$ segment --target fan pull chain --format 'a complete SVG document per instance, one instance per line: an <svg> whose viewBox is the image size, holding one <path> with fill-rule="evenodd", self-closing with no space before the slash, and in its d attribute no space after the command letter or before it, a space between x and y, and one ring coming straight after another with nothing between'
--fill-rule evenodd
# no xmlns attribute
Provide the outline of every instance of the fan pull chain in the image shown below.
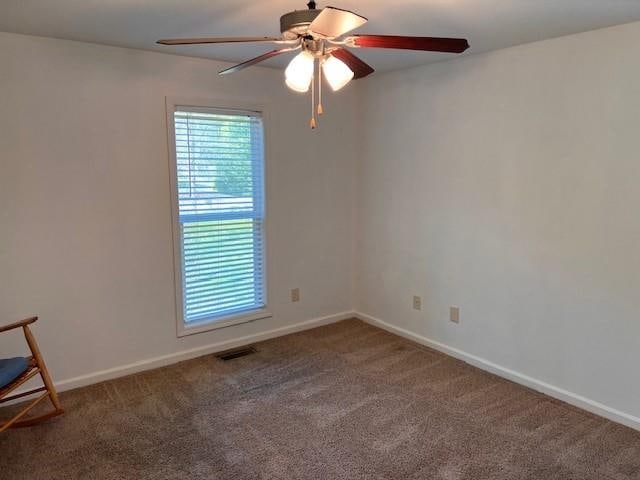
<svg viewBox="0 0 640 480"><path fill-rule="evenodd" d="M315 82L316 78L315 67L315 58L314 61L314 71L312 79L311 90L311 109L312 117L311 115L310 125L311 129L315 129L316 127L316 120L315 115L316 117L315 108Z"/></svg>
<svg viewBox="0 0 640 480"><path fill-rule="evenodd" d="M324 112L322 102L322 71L319 59L318 66L318 101L317 112L318 116L322 116Z"/></svg>

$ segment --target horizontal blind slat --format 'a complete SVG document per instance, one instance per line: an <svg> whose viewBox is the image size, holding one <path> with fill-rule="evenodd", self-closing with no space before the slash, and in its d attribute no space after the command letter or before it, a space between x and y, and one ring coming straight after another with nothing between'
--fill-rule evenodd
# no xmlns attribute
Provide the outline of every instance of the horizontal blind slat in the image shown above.
<svg viewBox="0 0 640 480"><path fill-rule="evenodd" d="M244 292L234 292L232 295L222 296L213 300L204 301L192 304L188 303L186 304L187 310L200 310L218 308L228 308L228 306L233 305L246 304L252 306L260 302L256 298L254 290L248 290Z"/></svg>
<svg viewBox="0 0 640 480"><path fill-rule="evenodd" d="M233 305L238 306L243 304L247 306L247 309L255 309L257 305L262 305L264 304L263 300L255 295L254 289L250 289L243 292L234 292L230 295L224 296L209 297L196 302L189 302L185 303L185 310L190 311L198 310L200 311L207 310L226 309Z"/></svg>
<svg viewBox="0 0 640 480"><path fill-rule="evenodd" d="M193 289L200 286L206 287L212 290L218 288L224 288L230 285L233 285L246 279L250 279L254 280L262 276L260 271L255 270L245 271L246 272L232 271L220 272L216 271L212 273L210 272L192 272L185 276L185 283Z"/></svg>
<svg viewBox="0 0 640 480"><path fill-rule="evenodd" d="M261 277L250 278L251 282L244 279L236 280L234 285L230 289L228 285L226 289L221 285L217 285L213 289L211 283L202 283L199 285L194 285L190 286L190 295L186 300L191 300L200 298L204 296L208 299L210 298L214 298L218 299L223 293L232 292L237 292L247 285L251 284L252 290L256 279Z"/></svg>
<svg viewBox="0 0 640 480"><path fill-rule="evenodd" d="M209 295L204 292L190 296L187 300L187 305L204 304L208 304L212 302L219 302L224 299L232 299L250 293L255 296L255 287L253 283L246 282L242 285L234 288L221 289L215 290L215 295Z"/></svg>
<svg viewBox="0 0 640 480"><path fill-rule="evenodd" d="M238 284L225 288L222 286L218 286L212 288L211 284L204 284L201 286L193 286L190 296L186 299L187 303L204 298L207 300L213 299L217 300L221 298L223 294L230 293L235 294L242 291L246 288L250 287L253 292L255 285L255 279L251 279L251 281L247 280L240 280L236 282Z"/></svg>

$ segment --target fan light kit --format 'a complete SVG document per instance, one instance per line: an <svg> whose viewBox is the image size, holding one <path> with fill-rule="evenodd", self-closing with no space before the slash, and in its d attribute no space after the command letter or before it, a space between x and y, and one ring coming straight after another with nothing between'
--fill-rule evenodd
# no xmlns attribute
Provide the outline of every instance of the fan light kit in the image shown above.
<svg viewBox="0 0 640 480"><path fill-rule="evenodd" d="M348 48L382 48L454 53L461 53L470 47L466 39L433 37L394 36L390 35L354 35L343 37L349 32L365 24L367 19L350 11L332 7L317 9L315 0L307 3L308 9L289 12L280 18L281 37L224 37L173 39L160 40L156 43L167 45L182 45L232 43L272 43L282 47L219 72L220 76L234 73L263 61L282 54L300 51L291 61L285 71L285 83L292 90L302 93L311 92L312 114L310 124L311 128L316 128L316 115L322 115L322 80L323 76L333 91L338 91L354 79L364 78L374 72L373 68L354 55Z"/></svg>

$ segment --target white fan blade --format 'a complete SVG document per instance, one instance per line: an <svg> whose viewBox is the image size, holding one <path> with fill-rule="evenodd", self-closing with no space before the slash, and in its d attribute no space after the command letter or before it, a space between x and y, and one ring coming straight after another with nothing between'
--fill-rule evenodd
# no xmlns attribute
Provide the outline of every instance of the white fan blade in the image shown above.
<svg viewBox="0 0 640 480"><path fill-rule="evenodd" d="M318 36L326 38L336 38L365 24L367 19L350 11L340 9L333 7L325 7L322 11L313 21L309 26L309 31Z"/></svg>

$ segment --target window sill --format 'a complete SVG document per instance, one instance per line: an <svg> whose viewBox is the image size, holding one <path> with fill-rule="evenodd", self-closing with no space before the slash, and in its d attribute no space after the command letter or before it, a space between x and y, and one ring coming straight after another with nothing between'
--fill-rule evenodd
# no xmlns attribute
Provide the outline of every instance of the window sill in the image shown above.
<svg viewBox="0 0 640 480"><path fill-rule="evenodd" d="M177 337L182 337L228 327L241 324L248 323L258 320L272 317L271 313L265 309L261 309L248 312L221 317L209 320L202 320L188 325L184 324L178 327Z"/></svg>

